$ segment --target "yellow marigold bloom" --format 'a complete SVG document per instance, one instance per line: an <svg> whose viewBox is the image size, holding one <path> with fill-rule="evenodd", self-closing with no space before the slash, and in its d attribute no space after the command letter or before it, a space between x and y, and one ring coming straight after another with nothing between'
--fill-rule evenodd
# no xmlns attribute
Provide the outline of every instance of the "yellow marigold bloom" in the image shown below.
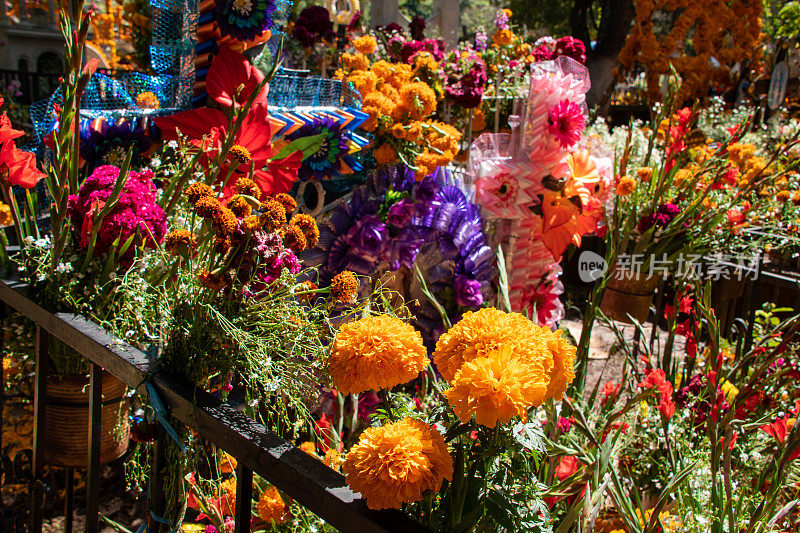
<svg viewBox="0 0 800 533"><path fill-rule="evenodd" d="M312 455L316 456L316 445L312 442L307 441L300 444L299 448L306 453Z"/></svg>
<svg viewBox="0 0 800 533"><path fill-rule="evenodd" d="M395 138L400 139L404 139L406 134L406 130L403 124L398 123L393 125L391 129L391 133Z"/></svg>
<svg viewBox="0 0 800 533"><path fill-rule="evenodd" d="M340 470L343 460L342 454L338 451L332 448L330 448L325 454L324 461L326 465L335 470Z"/></svg>
<svg viewBox="0 0 800 533"><path fill-rule="evenodd" d="M197 215L203 218L213 218L217 212L223 208L220 202L212 196L204 196L199 198L194 205Z"/></svg>
<svg viewBox="0 0 800 533"><path fill-rule="evenodd" d="M141 109L159 109L160 105L159 101L157 97L153 92L149 91L145 91L136 96L136 105Z"/></svg>
<svg viewBox="0 0 800 533"><path fill-rule="evenodd" d="M328 363L328 370L333 380L334 387L344 394L361 393L373 389L390 388L409 381L415 377L428 366L428 360L421 336L413 327L399 319L388 315L378 315L361 319L341 326L335 338Z"/></svg>
<svg viewBox="0 0 800 533"><path fill-rule="evenodd" d="M636 181L632 177L628 176L624 176L620 178L620 179L616 187L616 194L619 196L625 196L629 195L635 191L636 185Z"/></svg>
<svg viewBox="0 0 800 533"><path fill-rule="evenodd" d="M252 212L252 207L248 201L241 195L237 194L232 196L229 202L227 207L239 218L243 218L250 215Z"/></svg>
<svg viewBox="0 0 800 533"><path fill-rule="evenodd" d="M261 204L260 209L261 211L260 222L263 229L268 232L274 232L284 225L286 221L286 212L284 206L272 197L265 199Z"/></svg>
<svg viewBox="0 0 800 533"><path fill-rule="evenodd" d="M197 242L193 233L186 229L178 229L170 232L165 236L164 243L164 249L169 253L175 255L187 255L196 247Z"/></svg>
<svg viewBox="0 0 800 533"><path fill-rule="evenodd" d="M285 247L291 249L296 254L298 254L307 248L307 241L303 232L298 226L290 224L283 227L280 231L283 241Z"/></svg>
<svg viewBox="0 0 800 533"><path fill-rule="evenodd" d="M236 481L235 477L231 477L220 483L218 489L219 498L224 498L230 510L231 515L235 515L236 499Z"/></svg>
<svg viewBox="0 0 800 533"><path fill-rule="evenodd" d="M292 196L287 193L277 193L273 198L283 206L287 217L297 208L297 202Z"/></svg>
<svg viewBox="0 0 800 533"><path fill-rule="evenodd" d="M237 218L233 211L226 207L221 207L215 211L212 217L212 223L218 237L227 237L233 234L237 226Z"/></svg>
<svg viewBox="0 0 800 533"><path fill-rule="evenodd" d="M243 218L241 225L243 230L248 233L253 233L261 228L260 218L255 215L251 215Z"/></svg>
<svg viewBox="0 0 800 533"><path fill-rule="evenodd" d="M368 506L373 509L400 508L402 504L420 501L426 491L438 492L444 479L452 480L453 462L441 433L434 427L420 420L406 418L398 422L381 427L367 429L346 456L343 467L348 485L365 498Z"/></svg>
<svg viewBox="0 0 800 533"><path fill-rule="evenodd" d="M790 191L786 190L781 190L776 194L776 198L779 202L783 203L787 202L790 199L791 195Z"/></svg>
<svg viewBox="0 0 800 533"><path fill-rule="evenodd" d="M651 178L653 171L652 167L639 167L637 170L637 175L640 180L644 182L649 182Z"/></svg>
<svg viewBox="0 0 800 533"><path fill-rule="evenodd" d="M422 124L419 122L411 122L405 131L405 139L412 142L417 140L421 137L422 133Z"/></svg>
<svg viewBox="0 0 800 533"><path fill-rule="evenodd" d="M220 456L218 460L218 469L221 474L229 474L233 472L237 467L237 462L235 458L224 451Z"/></svg>
<svg viewBox="0 0 800 533"><path fill-rule="evenodd" d="M489 353L484 357L478 357L464 364L457 372L451 388L446 391L445 395L456 414L463 423L468 423L474 414L477 423L489 427L495 427L498 422L504 424L509 422L515 415L526 421L528 408L541 403L547 388L547 378L532 365L515 356L513 348L507 345Z"/></svg>
<svg viewBox="0 0 800 533"><path fill-rule="evenodd" d="M316 220L311 215L299 213L293 217L290 223L300 228L306 238L308 248L313 248L318 245L320 233Z"/></svg>
<svg viewBox="0 0 800 533"><path fill-rule="evenodd" d="M431 87L425 83L421 82L415 82L403 86L400 90L401 108L403 113L407 113L413 121L427 116L435 111L437 102L435 93Z"/></svg>
<svg viewBox="0 0 800 533"><path fill-rule="evenodd" d="M345 52L341 57L342 65L350 70L357 71L365 71L369 69L370 65L370 61L364 54L359 52L352 54Z"/></svg>
<svg viewBox="0 0 800 533"><path fill-rule="evenodd" d="M391 145L387 144L383 144L374 150L373 154L378 165L390 164L397 161L397 152Z"/></svg>
<svg viewBox="0 0 800 533"><path fill-rule="evenodd" d="M673 178L673 182L676 187L679 187L690 180L692 176L692 171L688 169L679 169L675 174Z"/></svg>
<svg viewBox="0 0 800 533"><path fill-rule="evenodd" d="M506 8L502 10L506 17L510 18L513 14L513 12L509 9Z"/></svg>
<svg viewBox="0 0 800 533"><path fill-rule="evenodd" d="M574 365L574 361L576 353L576 347L570 344L562 335L561 330L551 331L545 327L542 332L547 338L547 347L553 359L553 366L550 372L546 395L548 399L560 400L569 385L575 378Z"/></svg>
<svg viewBox="0 0 800 533"><path fill-rule="evenodd" d="M498 29L494 34L492 38L493 43L499 46L503 46L511 44L514 38L514 33L509 29L504 29L502 30Z"/></svg>
<svg viewBox="0 0 800 533"><path fill-rule="evenodd" d="M184 194L187 196L190 203L191 203L194 207L201 197L213 197L214 193L212 188L204 183L196 182L187 187Z"/></svg>
<svg viewBox="0 0 800 533"><path fill-rule="evenodd" d="M10 206L0 201L0 225L5 226L11 225L14 223L12 215Z"/></svg>
<svg viewBox="0 0 800 533"><path fill-rule="evenodd" d="M286 522L288 515L288 509L279 492L274 486L270 486L261 493L257 505L257 510L259 518L263 521L270 524L282 524Z"/></svg>
<svg viewBox="0 0 800 533"><path fill-rule="evenodd" d="M359 52L363 54L372 54L376 51L377 47L377 41L373 36L369 35L364 35L357 38L352 43L354 48Z"/></svg>
<svg viewBox="0 0 800 533"><path fill-rule="evenodd" d="M552 341L549 329L538 326L519 313L509 313L493 308L486 308L475 312L467 312L460 321L439 338L433 356L433 360L438 370L447 381L452 381L461 367L466 363L480 357L484 357L504 346L511 348L515 356L534 366L544 381L543 400L547 384L547 379L553 369L553 358L547 343Z"/></svg>
<svg viewBox="0 0 800 533"><path fill-rule="evenodd" d="M353 301L357 293L360 284L354 273L346 270L334 276L330 286L330 292L334 300L345 303Z"/></svg>
<svg viewBox="0 0 800 533"><path fill-rule="evenodd" d="M257 184L252 180L248 178L241 178L236 181L233 187L234 191L239 194L251 196L257 200L260 200L262 195L261 191Z"/></svg>

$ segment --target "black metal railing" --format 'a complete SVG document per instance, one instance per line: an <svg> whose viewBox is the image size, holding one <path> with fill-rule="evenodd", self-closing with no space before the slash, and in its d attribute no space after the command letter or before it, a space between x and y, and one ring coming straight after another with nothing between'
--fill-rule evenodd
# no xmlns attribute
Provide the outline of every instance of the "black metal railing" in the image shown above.
<svg viewBox="0 0 800 533"><path fill-rule="evenodd" d="M134 389L142 386L146 378L153 384L172 417L237 459L236 533L249 533L253 472L257 473L291 498L339 530L347 532L425 532L424 528L399 511L376 511L368 509L364 501L349 489L342 475L238 411L185 380L175 379L161 372L152 373L152 361L142 351L123 343L80 315L48 311L32 299L27 285L14 279L0 280L0 300L32 321L36 326L33 444L29 468L16 468L16 472L28 477L30 505L30 531L42 531L42 508L45 492L43 480L45 406L49 340L54 337L81 354L91 363L89 395L88 460L86 479L86 532L98 532L99 520L98 505L100 494L100 412L104 369ZM156 508L163 501L158 476L164 461L163 451L155 444L149 491L150 504ZM74 503L71 468L67 473L67 492L65 500L65 531L71 532ZM151 523L150 531L157 531L157 524Z"/></svg>
<svg viewBox="0 0 800 533"><path fill-rule="evenodd" d="M11 86L13 82L19 82L19 96L15 96L15 100L21 104L28 105L43 99L49 98L58 87L59 74L43 74L34 72L0 69L0 85L4 88Z"/></svg>

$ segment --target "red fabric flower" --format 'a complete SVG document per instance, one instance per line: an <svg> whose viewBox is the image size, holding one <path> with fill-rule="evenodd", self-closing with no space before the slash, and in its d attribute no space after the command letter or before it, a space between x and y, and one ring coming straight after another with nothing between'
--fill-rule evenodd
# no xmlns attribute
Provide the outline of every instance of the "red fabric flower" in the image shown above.
<svg viewBox="0 0 800 533"><path fill-rule="evenodd" d="M241 106L245 104L250 96L256 89L259 83L264 79L264 75L243 56L227 47L222 47L214 59L209 69L206 81L206 87L209 97L221 105L230 107L235 103ZM254 101L254 105L267 105L268 85L265 85ZM235 92L242 87L237 96Z"/></svg>

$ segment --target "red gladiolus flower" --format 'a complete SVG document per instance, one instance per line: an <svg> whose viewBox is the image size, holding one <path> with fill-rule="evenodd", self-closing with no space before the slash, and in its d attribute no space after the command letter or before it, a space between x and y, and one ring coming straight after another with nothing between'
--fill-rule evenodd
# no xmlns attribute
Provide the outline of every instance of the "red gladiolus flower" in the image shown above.
<svg viewBox="0 0 800 533"><path fill-rule="evenodd" d="M644 388L652 388L657 387L660 392L660 400L658 408L662 415L668 419L674 415L675 411L675 406L672 400L673 386L670 382L666 380L665 372L661 369L647 371L645 380L637 386Z"/></svg>
<svg viewBox="0 0 800 533"><path fill-rule="evenodd" d="M264 75L242 55L224 46L219 52L213 61L209 69L206 81L206 89L210 97L219 104L230 108L234 103L240 106L244 105L250 96L256 89L259 83L264 79ZM254 102L254 105L267 105L268 85L264 85Z"/></svg>
<svg viewBox="0 0 800 533"><path fill-rule="evenodd" d="M608 381L603 387L600 392L601 396L601 405L605 405L606 403L617 395L620 389L620 384L612 381Z"/></svg>
<svg viewBox="0 0 800 533"><path fill-rule="evenodd" d="M34 154L17 148L12 140L6 140L0 149L0 176L5 175L5 180L7 185L16 185L28 189L34 187L39 180L45 177L44 173L38 170Z"/></svg>
<svg viewBox="0 0 800 533"><path fill-rule="evenodd" d="M555 470L556 477L561 481L563 481L576 473L581 466L575 456L563 456ZM571 505L577 497L581 498L585 496L586 491L586 487L584 483L579 494L577 493L567 497L566 500ZM544 498L545 503L551 508L559 501L565 498L552 496Z"/></svg>

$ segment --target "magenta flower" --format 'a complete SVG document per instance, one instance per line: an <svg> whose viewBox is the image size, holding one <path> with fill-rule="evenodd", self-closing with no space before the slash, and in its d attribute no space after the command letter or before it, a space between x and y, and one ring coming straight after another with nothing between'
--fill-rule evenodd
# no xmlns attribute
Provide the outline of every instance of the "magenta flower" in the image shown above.
<svg viewBox="0 0 800 533"><path fill-rule="evenodd" d="M549 126L550 133L554 135L559 142L562 148L570 147L580 140L581 133L585 126L585 119L582 109L575 103L565 99L561 101L552 108L548 114Z"/></svg>

